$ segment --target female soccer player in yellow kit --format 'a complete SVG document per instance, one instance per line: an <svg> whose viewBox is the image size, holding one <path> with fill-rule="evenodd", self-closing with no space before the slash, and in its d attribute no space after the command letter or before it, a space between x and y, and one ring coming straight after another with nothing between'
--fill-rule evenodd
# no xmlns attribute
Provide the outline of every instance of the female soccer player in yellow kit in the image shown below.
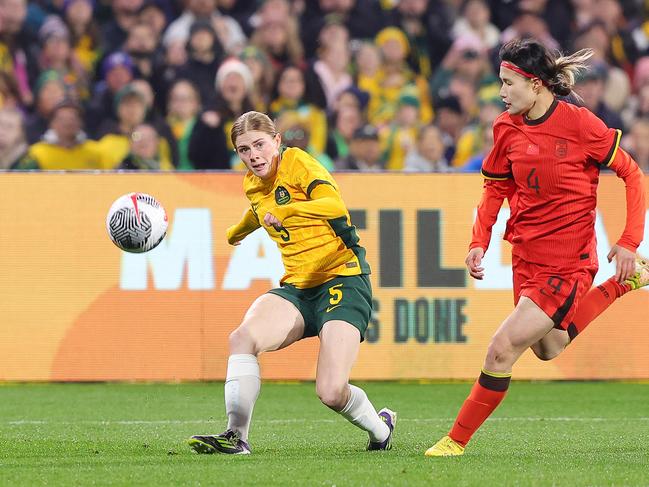
<svg viewBox="0 0 649 487"><path fill-rule="evenodd" d="M370 269L365 259L365 249L358 244L359 239L334 179L313 157L298 148L283 148L280 136L269 116L258 112L247 112L237 119L231 130L231 139L237 153L248 170L244 180L244 189L251 205L241 221L227 230L229 244L237 245L250 233L262 226L279 247L285 269L280 288L273 289L256 299L247 312L241 324L229 337L230 352L225 385L225 403L228 422L226 431L218 435L193 436L187 443L199 453L249 454L248 432L254 405L260 389L259 353L282 349L305 337L318 336L321 341L316 374L316 392L323 403L369 434L368 450L389 450L397 414L385 408L377 413L363 390L347 382L370 318L372 307L372 292L369 277Z"/></svg>

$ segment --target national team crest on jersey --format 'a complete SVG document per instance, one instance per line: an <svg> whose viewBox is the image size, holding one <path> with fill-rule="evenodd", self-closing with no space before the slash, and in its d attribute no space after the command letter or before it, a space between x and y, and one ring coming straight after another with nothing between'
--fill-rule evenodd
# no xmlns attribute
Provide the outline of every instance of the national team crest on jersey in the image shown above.
<svg viewBox="0 0 649 487"><path fill-rule="evenodd" d="M290 200L290 194L287 189L282 186L278 186L275 191L275 200L277 205L282 205L287 204Z"/></svg>
<svg viewBox="0 0 649 487"><path fill-rule="evenodd" d="M558 139L555 144L555 155L560 158L563 158L567 156L568 150L567 144L567 140L563 139Z"/></svg>

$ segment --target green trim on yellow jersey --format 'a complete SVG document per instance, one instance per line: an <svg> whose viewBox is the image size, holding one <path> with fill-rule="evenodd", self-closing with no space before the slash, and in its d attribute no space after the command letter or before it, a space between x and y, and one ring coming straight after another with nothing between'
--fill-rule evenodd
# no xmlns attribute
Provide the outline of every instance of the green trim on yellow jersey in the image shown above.
<svg viewBox="0 0 649 487"><path fill-rule="evenodd" d="M353 251L357 259L362 274L367 274L371 273L370 267L365 258L366 252L364 248L358 244L360 239L356 231L356 227L348 224L347 216L343 216L338 218L327 220L329 224L334 231L336 236L340 237L346 247Z"/></svg>
<svg viewBox="0 0 649 487"><path fill-rule="evenodd" d="M314 179L308 186L306 193L308 198L311 198L311 194L314 189L319 185L322 184L326 184L332 186L331 182L321 179Z"/></svg>

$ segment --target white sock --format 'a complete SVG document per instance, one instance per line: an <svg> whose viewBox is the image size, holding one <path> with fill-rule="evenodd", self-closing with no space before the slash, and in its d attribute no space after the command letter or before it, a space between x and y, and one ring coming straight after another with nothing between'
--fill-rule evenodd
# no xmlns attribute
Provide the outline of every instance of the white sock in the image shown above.
<svg viewBox="0 0 649 487"><path fill-rule="evenodd" d="M348 403L339 413L350 422L360 428L368 432L371 442L380 442L385 441L388 437L390 432L388 426L380 417L369 400L366 394L362 389L350 384L350 397Z"/></svg>
<svg viewBox="0 0 649 487"><path fill-rule="evenodd" d="M250 423L255 403L260 390L260 376L259 365L256 356L251 354L234 354L229 356L225 386L225 405L228 418L228 429L239 433L242 440L247 440Z"/></svg>

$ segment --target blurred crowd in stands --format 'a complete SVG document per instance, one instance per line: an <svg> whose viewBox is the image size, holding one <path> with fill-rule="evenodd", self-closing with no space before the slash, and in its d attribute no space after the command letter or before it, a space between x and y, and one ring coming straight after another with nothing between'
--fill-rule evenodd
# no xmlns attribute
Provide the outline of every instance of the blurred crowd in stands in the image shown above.
<svg viewBox="0 0 649 487"><path fill-rule="evenodd" d="M329 170L448 172L479 171L482 159L493 143L491 124L503 109L499 95L498 50L503 43L517 36L531 36L565 53L588 47L595 50L590 68L577 79L576 90L582 103L612 127L624 130L623 145L649 173L649 0L40 0L0 0L0 170L211 170L242 169L229 138L230 127L237 117L250 109L266 112L275 120L286 145L306 149Z"/></svg>

